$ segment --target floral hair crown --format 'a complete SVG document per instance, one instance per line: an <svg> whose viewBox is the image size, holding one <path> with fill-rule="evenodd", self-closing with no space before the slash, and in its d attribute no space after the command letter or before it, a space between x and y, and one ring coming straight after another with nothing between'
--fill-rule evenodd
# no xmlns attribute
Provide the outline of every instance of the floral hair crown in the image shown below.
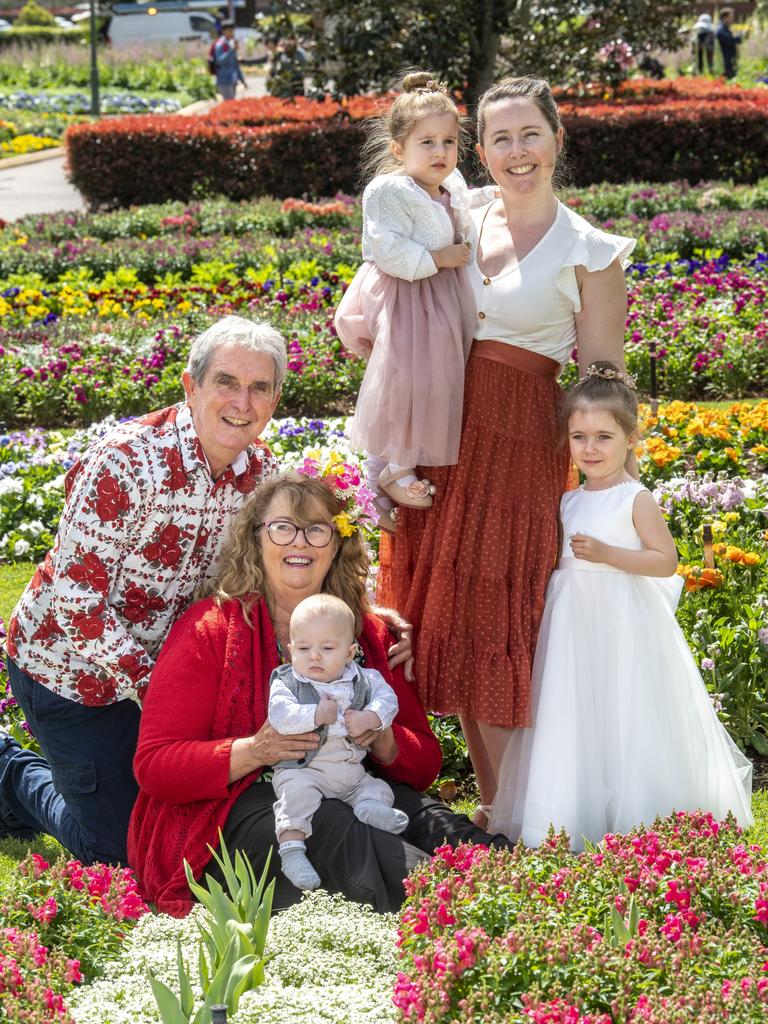
<svg viewBox="0 0 768 1024"><path fill-rule="evenodd" d="M356 530L363 528L372 528L378 524L378 516L374 502L375 495L363 482L359 469L352 464L345 462L341 454L334 450L322 452L318 449L305 451L303 462L296 468L298 473L321 482L332 492L342 506L342 511L333 517L333 521L341 537L352 536Z"/></svg>
<svg viewBox="0 0 768 1024"><path fill-rule="evenodd" d="M600 367L592 363L587 369L583 377L580 378L578 383L581 384L591 378L595 378L622 382L629 390L636 390L636 379L634 375L607 367Z"/></svg>

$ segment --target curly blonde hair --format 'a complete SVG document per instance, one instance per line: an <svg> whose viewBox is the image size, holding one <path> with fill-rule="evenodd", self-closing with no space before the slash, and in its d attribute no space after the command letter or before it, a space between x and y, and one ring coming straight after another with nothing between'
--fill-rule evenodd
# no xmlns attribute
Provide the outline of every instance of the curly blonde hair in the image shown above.
<svg viewBox="0 0 768 1024"><path fill-rule="evenodd" d="M270 505L277 496L287 496L293 517L299 526L304 527L318 521L318 505L322 510L322 518L329 522L342 511L339 501L329 489L319 481L290 471L261 485L236 517L230 536L222 551L219 574L205 589L220 603L233 599L239 600L246 621L251 625L250 612L256 602L263 597L270 603L272 598L262 559L262 534L256 529L264 520ZM355 617L355 634L359 635L362 630L364 616L370 609L366 586L369 573L369 560L360 531L356 530L350 537L335 537L336 553L322 585L321 592L333 595L349 606Z"/></svg>

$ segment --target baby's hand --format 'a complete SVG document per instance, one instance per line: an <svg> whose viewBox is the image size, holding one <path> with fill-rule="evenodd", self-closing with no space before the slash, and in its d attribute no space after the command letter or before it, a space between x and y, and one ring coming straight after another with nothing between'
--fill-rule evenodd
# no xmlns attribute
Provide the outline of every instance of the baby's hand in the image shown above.
<svg viewBox="0 0 768 1024"><path fill-rule="evenodd" d="M608 546L594 538L581 534L577 533L570 536L570 543L574 557L596 563L605 563L607 560Z"/></svg>
<svg viewBox="0 0 768 1024"><path fill-rule="evenodd" d="M439 250L431 252L432 257L438 269L447 268L457 268L466 266L469 261L470 255L470 248L469 243L461 243L451 245Z"/></svg>
<svg viewBox="0 0 768 1024"><path fill-rule="evenodd" d="M338 713L338 706L336 700L326 694L319 699L315 714L315 725L331 725L336 721Z"/></svg>
<svg viewBox="0 0 768 1024"><path fill-rule="evenodd" d="M344 714L344 719L348 734L353 741L358 742L361 737L365 734L372 731L379 730L381 726L381 721L379 717L375 712L369 711L359 711L348 709Z"/></svg>

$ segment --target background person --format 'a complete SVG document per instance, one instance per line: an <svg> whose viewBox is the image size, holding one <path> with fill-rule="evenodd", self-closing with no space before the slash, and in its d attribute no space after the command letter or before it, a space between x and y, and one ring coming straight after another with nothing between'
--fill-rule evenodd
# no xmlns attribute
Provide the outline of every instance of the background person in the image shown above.
<svg viewBox="0 0 768 1024"><path fill-rule="evenodd" d="M306 852L324 888L388 913L399 908L404 898L403 879L413 867L443 843L480 842L505 845L420 792L435 780L442 754L413 687L406 682L401 668L391 671L387 661L388 633L383 621L369 611L366 584L369 570L355 488L335 491L336 472L327 480L292 475L268 482L259 489L238 518L224 554L214 596L196 603L175 625L154 669L142 719L135 768L141 789L129 826L129 858L147 897L163 912L183 916L193 906L182 863L186 858L196 878L208 870L217 875L207 844L217 847L220 827L229 851L242 850L259 873L272 849L271 871L276 878L274 907L279 909L299 900L301 893L278 869L275 845L274 789L263 772L280 761L298 759L319 747L315 731L283 736L270 725L266 715L270 675L288 656L290 614L304 598L323 592L341 598L353 611L365 668L377 669L396 693L399 709L391 728L364 731L355 741L370 746L368 768L386 779L395 793L394 806L410 819L401 836L362 824L347 803L323 799L314 815ZM298 528L290 545L276 544L262 525L277 520ZM331 543L320 548L307 542L307 529L338 526Z"/></svg>
<svg viewBox="0 0 768 1024"><path fill-rule="evenodd" d="M724 73L727 80L735 77L737 68L739 46L742 40L740 34L734 34L730 27L734 19L734 8L725 7L720 10L720 20L716 32L717 41L722 55L724 66Z"/></svg>
<svg viewBox="0 0 768 1024"><path fill-rule="evenodd" d="M693 47L696 67L699 74L714 74L715 30L711 15L705 13L700 15L694 27Z"/></svg>
<svg viewBox="0 0 768 1024"><path fill-rule="evenodd" d="M238 81L246 88L246 82L241 69L237 54L237 42L234 37L234 22L229 19L224 19L221 24L221 34L214 44L212 54L218 91L224 100L235 99Z"/></svg>
<svg viewBox="0 0 768 1024"><path fill-rule="evenodd" d="M475 339L466 372L461 444L457 466L429 470L438 491L431 511L401 508L396 535L383 538L379 591L406 613L416 629L416 679L420 699L429 710L459 714L482 797L476 820L484 823L496 790L499 767L511 730L531 725L530 680L546 585L558 552L558 502L568 483L570 461L560 442L557 416L562 394L556 378L576 347L580 367L606 357L622 367L626 288L622 266L636 243L598 230L557 200L552 185L561 157L564 135L549 85L539 78L503 79L484 93L478 108L478 154L499 189L499 197L472 209L474 258L468 267L478 309Z"/></svg>

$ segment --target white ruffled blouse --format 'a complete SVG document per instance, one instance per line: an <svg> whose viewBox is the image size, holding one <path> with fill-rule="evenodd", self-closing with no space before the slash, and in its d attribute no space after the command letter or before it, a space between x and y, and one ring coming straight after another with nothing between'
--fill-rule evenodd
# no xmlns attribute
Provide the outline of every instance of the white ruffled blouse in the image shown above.
<svg viewBox="0 0 768 1024"><path fill-rule="evenodd" d="M581 301L575 268L582 265L588 272L606 269L617 258L625 268L636 243L634 239L602 232L559 201L554 223L533 249L517 265L490 279L478 269L475 255L468 268L478 310L477 339L493 339L519 346L556 360L563 366L568 362L576 342L575 314L581 311ZM470 240L475 254L482 223L489 205L471 209L472 230Z"/></svg>
<svg viewBox="0 0 768 1024"><path fill-rule="evenodd" d="M459 170L451 173L441 184L449 194L454 223L445 207L434 199L408 175L396 172L377 176L366 187L362 201L363 218L362 255L364 260L373 262L382 271L397 278L413 281L429 277L438 272L430 253L468 238L471 230L469 207L474 202L487 202L489 189L470 191Z"/></svg>

